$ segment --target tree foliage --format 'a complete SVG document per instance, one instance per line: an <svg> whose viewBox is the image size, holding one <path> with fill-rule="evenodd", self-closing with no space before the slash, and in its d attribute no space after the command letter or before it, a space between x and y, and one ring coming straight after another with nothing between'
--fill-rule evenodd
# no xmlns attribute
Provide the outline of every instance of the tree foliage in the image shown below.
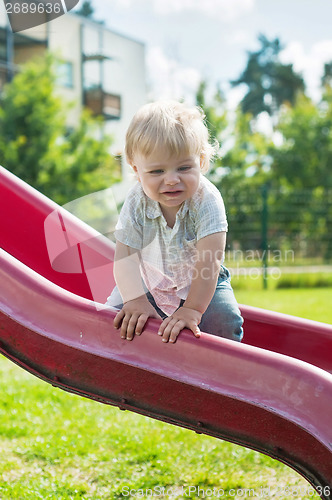
<svg viewBox="0 0 332 500"><path fill-rule="evenodd" d="M264 185L268 190L269 232L269 249L291 249L300 254L304 251L307 256L319 256L330 262L332 258L332 98L331 63L326 63L322 80L322 97L320 102L316 103L303 92L297 91L292 102L285 100L274 117L273 133L260 132L253 112L244 112L242 102L235 112L230 113L225 111L225 101L217 113L215 103L206 99L206 85L201 85L198 90L199 102L209 117L208 125L214 133L217 129L217 139L223 138L223 156L216 160L209 176L221 191L225 201L230 227L228 242L229 248L239 247L243 250L255 248L260 252L262 241L262 220L263 202L262 193ZM272 54L278 54L279 42L275 41L275 46L270 47ZM287 95L289 89L285 88L280 95ZM265 61L271 60L271 55L267 53ZM253 58L247 65L255 64Z"/></svg>
<svg viewBox="0 0 332 500"><path fill-rule="evenodd" d="M324 64L324 72L322 78L322 85L325 86L331 87L332 85L332 61L329 62Z"/></svg>
<svg viewBox="0 0 332 500"><path fill-rule="evenodd" d="M283 109L278 125L278 130L282 135L282 143L278 147L274 146L271 152L273 156L273 171L279 182L284 181L289 186L300 188L313 188L317 186L332 186L332 102L328 99L329 91L318 106L304 95L299 96L294 106L288 106Z"/></svg>
<svg viewBox="0 0 332 500"><path fill-rule="evenodd" d="M265 111L271 116L275 114L283 103L287 102L294 104L298 91L304 92L304 82L302 77L294 71L292 64L285 65L280 62L280 54L282 47L279 39L269 40L262 33L258 38L261 45L260 50L253 52L248 52L248 59L246 67L238 79L231 82L233 86L245 84L249 89L241 102L241 108L244 113L251 113L254 117L260 113Z"/></svg>
<svg viewBox="0 0 332 500"><path fill-rule="evenodd" d="M51 55L47 57L29 62L23 68L5 88L1 101L0 116L0 152L2 165L37 189L61 204L86 194L108 187L117 177L119 173L118 165L109 152L111 138L106 136L97 139L96 135L101 134L102 128L101 122L91 117L87 111L83 112L77 128L68 130L66 123L66 110L69 104L63 102L56 91L56 61Z"/></svg>
<svg viewBox="0 0 332 500"><path fill-rule="evenodd" d="M92 5L90 0L84 0L82 5L80 9L76 11L77 14L87 18L92 18L94 13L94 9Z"/></svg>
<svg viewBox="0 0 332 500"><path fill-rule="evenodd" d="M227 125L227 114L225 106L225 98L220 88L218 87L213 95L211 104L207 102L206 94L208 85L206 81L201 81L196 94L196 104L204 111L206 123L209 129L210 136L213 141L222 141L224 132Z"/></svg>

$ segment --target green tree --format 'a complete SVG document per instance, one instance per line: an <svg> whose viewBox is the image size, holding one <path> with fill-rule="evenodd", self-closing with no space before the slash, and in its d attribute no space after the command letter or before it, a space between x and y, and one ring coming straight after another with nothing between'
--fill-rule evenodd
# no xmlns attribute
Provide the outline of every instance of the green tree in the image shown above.
<svg viewBox="0 0 332 500"><path fill-rule="evenodd" d="M199 87L196 97L196 101L204 110L211 136L216 138L221 144L220 155L215 160L210 172L209 177L221 192L224 199L231 229L228 239L228 247L232 248L234 240L240 245L242 249L253 248L259 248L261 243L260 217L261 207L261 186L269 179L271 159L268 154L271 140L263 134L253 129L252 122L252 115L248 113L244 114L240 107L236 110L235 118L231 118L226 106L225 100L219 88L210 100L206 98L207 90L207 85L204 81Z"/></svg>
<svg viewBox="0 0 332 500"><path fill-rule="evenodd" d="M331 62L327 63L324 64L324 72L321 80L322 82L322 86L332 86L332 60Z"/></svg>
<svg viewBox="0 0 332 500"><path fill-rule="evenodd" d="M282 110L277 130L282 134L282 142L280 146L273 148L272 154L274 159L273 164L274 175L279 181L290 186L304 189L319 186L332 186L332 102L328 103L328 92L321 104L317 106L308 96L300 95L293 107L287 106Z"/></svg>
<svg viewBox="0 0 332 500"><path fill-rule="evenodd" d="M225 201L230 229L228 240L228 248L240 248L244 250L259 250L262 246L262 186L268 186L268 204L269 218L268 243L271 250L290 250L307 257L324 257L328 263L332 258L332 101L331 65L327 63L322 81L322 98L320 103L315 103L301 91L297 93L294 103L284 102L274 119L274 133L271 137L257 130L257 122L252 113L244 113L241 105L236 111L235 117L225 111L224 103L207 99L206 84L200 86L197 100L206 113L210 130L222 143L222 157L216 159L215 164L210 173L210 177L220 190Z"/></svg>
<svg viewBox="0 0 332 500"><path fill-rule="evenodd" d="M228 122L225 98L220 88L218 86L212 97L212 103L207 102L206 94L208 89L208 85L206 81L201 81L196 93L196 105L200 107L204 111L206 124L209 130L210 136L213 141L223 142L225 131L227 127L227 120Z"/></svg>
<svg viewBox="0 0 332 500"><path fill-rule="evenodd" d="M303 92L305 88L303 78L293 70L293 64L285 65L281 63L279 58L282 47L279 39L269 40L262 33L258 38L261 45L260 49L255 52L248 52L248 59L246 67L238 79L231 82L232 86L236 86L244 84L249 88L241 103L241 108L244 113L251 113L255 117L260 113L265 111L271 116L275 115L283 103L288 102L293 104L299 91Z"/></svg>
<svg viewBox="0 0 332 500"><path fill-rule="evenodd" d="M0 153L2 165L37 189L61 204L89 193L106 188L119 177L119 166L109 152L111 137L104 136L98 140L94 137L102 131L102 123L89 115L88 111L83 112L77 128L68 130L65 113L69 104L62 101L56 91L56 60L49 55L44 58L32 61L26 64L5 89L1 98L0 119Z"/></svg>
<svg viewBox="0 0 332 500"><path fill-rule="evenodd" d="M77 14L87 18L92 18L94 13L94 9L92 5L90 0L84 0L84 1L80 9L76 11Z"/></svg>
<svg viewBox="0 0 332 500"><path fill-rule="evenodd" d="M317 104L304 95L299 95L294 106L285 106L280 116L278 130L282 138L282 144L270 151L273 158L272 168L274 184L281 186L283 193L283 203L284 207L288 206L288 212L292 214L292 219L303 222L301 231L302 239L312 242L311 246L317 248L317 242L321 242L320 253L329 261L332 257L332 168L332 87L326 82L321 102ZM297 203L292 200L298 199Z"/></svg>

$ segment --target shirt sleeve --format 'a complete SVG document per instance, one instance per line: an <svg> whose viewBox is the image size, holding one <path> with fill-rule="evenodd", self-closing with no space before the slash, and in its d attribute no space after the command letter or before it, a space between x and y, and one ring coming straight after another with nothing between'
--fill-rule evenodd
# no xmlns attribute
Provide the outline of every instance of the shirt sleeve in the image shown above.
<svg viewBox="0 0 332 500"><path fill-rule="evenodd" d="M225 208L222 196L215 186L210 189L204 191L196 218L196 227L197 241L211 234L228 231L228 226Z"/></svg>
<svg viewBox="0 0 332 500"><path fill-rule="evenodd" d="M142 249L143 233L142 209L140 206L139 196L136 189L132 189L128 194L120 212L118 221L115 228L114 235L116 240L132 248L140 250Z"/></svg>

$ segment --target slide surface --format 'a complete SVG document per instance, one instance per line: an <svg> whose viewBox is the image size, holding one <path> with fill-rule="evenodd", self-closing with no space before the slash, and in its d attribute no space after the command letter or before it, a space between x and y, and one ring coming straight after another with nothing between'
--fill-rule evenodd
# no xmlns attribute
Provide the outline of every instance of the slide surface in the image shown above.
<svg viewBox="0 0 332 500"><path fill-rule="evenodd" d="M332 499L332 326L241 305L245 323L245 343L240 344L205 334L197 341L189 331L183 331L175 345L162 343L157 334L158 321L150 319L142 336L130 342L122 340L112 326L115 312L102 306L114 284L112 272L113 244L5 170L0 167L0 352L24 368L56 386L81 395L242 445L267 454L289 465L305 477L324 499Z"/></svg>

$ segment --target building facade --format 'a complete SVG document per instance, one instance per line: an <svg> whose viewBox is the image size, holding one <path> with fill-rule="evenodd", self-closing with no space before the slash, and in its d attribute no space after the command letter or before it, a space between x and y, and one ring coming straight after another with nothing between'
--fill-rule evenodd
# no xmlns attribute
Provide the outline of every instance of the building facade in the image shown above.
<svg viewBox="0 0 332 500"><path fill-rule="evenodd" d="M83 107L89 108L95 114L103 117L103 131L113 137L111 153L118 156L123 153L125 132L134 113L147 99L145 64L145 49L144 44L107 28L104 24L72 13L68 13L42 25L16 33L12 32L3 3L0 1L0 93L5 83L9 81L25 62L34 57L49 51L56 55L61 61L57 69L57 90L63 99L75 104L68 111L67 122L69 127L75 127ZM123 180L129 178L127 165L122 161Z"/></svg>

